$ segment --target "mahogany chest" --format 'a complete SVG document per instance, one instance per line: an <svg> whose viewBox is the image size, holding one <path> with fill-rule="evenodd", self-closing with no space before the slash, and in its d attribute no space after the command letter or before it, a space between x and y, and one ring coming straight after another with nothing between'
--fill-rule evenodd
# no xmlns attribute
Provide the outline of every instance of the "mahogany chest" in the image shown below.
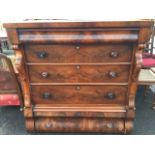
<svg viewBox="0 0 155 155"><path fill-rule="evenodd" d="M133 127L133 122L135 115L135 98L137 87L137 78L141 67L142 57L142 52L150 36L153 23L151 20L128 21L103 21L98 22L80 21L65 21L30 21L18 23L7 23L3 25L6 28L9 39L16 54L16 66L18 70L22 89L24 113L27 131L34 132L93 132L116 133L128 133L132 131Z"/></svg>

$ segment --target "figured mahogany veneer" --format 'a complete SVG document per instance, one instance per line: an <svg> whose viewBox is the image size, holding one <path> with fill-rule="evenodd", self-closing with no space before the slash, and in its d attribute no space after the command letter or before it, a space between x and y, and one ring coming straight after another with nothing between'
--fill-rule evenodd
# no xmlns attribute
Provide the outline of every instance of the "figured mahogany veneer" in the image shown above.
<svg viewBox="0 0 155 155"><path fill-rule="evenodd" d="M130 65L84 65L80 65L76 64L78 65L29 65L28 67L30 78L30 82L33 83L70 83L68 82L75 83L102 83L111 82L109 83L116 82L121 82L128 83L129 77Z"/></svg>
<svg viewBox="0 0 155 155"><path fill-rule="evenodd" d="M123 86L33 86L32 88L31 86L32 96L32 102L36 104L95 104L124 104L126 103L127 95L127 87Z"/></svg>
<svg viewBox="0 0 155 155"><path fill-rule="evenodd" d="M16 54L16 66L18 70L24 97L24 115L26 119L26 127L28 132L94 132L117 133L128 133L132 131L133 127L133 122L135 115L135 96L137 88L137 79L142 62L142 52L150 36L153 24L152 20L129 21L84 22L78 21L54 21L30 21L19 23L9 23L5 24L9 39Z"/></svg>
<svg viewBox="0 0 155 155"><path fill-rule="evenodd" d="M131 61L132 51L132 45L130 44L115 44L93 45L89 45L77 44L65 45L59 44L61 45L28 45L24 46L26 56L26 60L27 62L36 63L43 63L47 62L54 63L96 63L115 62L129 62Z"/></svg>
<svg viewBox="0 0 155 155"><path fill-rule="evenodd" d="M124 121L120 119L112 119L94 118L65 118L61 117L63 118L36 118L35 122L36 130L36 131L49 132L51 131L56 132L93 132L103 132L112 133L110 132L117 133L124 133L125 125Z"/></svg>

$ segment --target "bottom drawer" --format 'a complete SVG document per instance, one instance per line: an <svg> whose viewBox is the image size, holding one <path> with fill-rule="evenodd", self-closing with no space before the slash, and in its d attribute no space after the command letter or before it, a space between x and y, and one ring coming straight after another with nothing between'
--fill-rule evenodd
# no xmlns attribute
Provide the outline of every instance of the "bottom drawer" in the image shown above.
<svg viewBox="0 0 155 155"><path fill-rule="evenodd" d="M126 121L123 119L112 119L94 118L36 118L35 121L35 131L40 132L95 132L114 133L125 133L131 131L131 130L133 126L132 121Z"/></svg>

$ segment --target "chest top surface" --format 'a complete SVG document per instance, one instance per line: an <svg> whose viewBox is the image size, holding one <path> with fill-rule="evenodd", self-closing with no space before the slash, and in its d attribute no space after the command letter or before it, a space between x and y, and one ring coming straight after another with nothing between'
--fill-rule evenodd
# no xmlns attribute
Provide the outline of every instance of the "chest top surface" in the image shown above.
<svg viewBox="0 0 155 155"><path fill-rule="evenodd" d="M78 20L33 20L17 21L9 22L4 24L4 27L7 28L37 28L37 27L41 28L45 28L50 27L48 28L59 27L93 27L146 27L151 25L152 22L153 24L153 20L145 19L147 20L136 20L112 21L96 21Z"/></svg>

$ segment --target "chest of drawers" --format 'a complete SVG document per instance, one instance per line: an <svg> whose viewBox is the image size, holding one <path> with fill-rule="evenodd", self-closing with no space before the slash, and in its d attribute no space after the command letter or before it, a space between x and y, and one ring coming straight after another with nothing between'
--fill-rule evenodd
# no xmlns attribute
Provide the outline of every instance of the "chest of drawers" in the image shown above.
<svg viewBox="0 0 155 155"><path fill-rule="evenodd" d="M149 39L153 22L150 20L135 21L83 22L77 21L73 22L67 21L31 21L19 23L8 23L4 24L8 34L9 39L16 54L16 66L19 72L21 86L22 86L24 102L24 113L26 124L27 131L46 132L94 132L117 133L127 133L132 131L135 114L135 96L137 88L137 78L141 67L142 51L145 47L145 44Z"/></svg>

